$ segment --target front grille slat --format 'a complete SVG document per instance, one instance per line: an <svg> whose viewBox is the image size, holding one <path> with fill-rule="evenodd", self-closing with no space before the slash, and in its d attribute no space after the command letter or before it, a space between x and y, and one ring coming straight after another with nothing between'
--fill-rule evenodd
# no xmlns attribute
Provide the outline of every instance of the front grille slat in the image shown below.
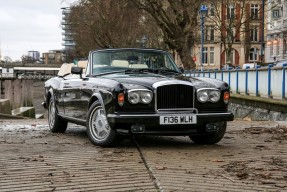
<svg viewBox="0 0 287 192"><path fill-rule="evenodd" d="M173 84L171 85L167 85L161 86L157 88L157 109L164 109L189 108L193 108L193 87L188 85L177 84Z"/></svg>

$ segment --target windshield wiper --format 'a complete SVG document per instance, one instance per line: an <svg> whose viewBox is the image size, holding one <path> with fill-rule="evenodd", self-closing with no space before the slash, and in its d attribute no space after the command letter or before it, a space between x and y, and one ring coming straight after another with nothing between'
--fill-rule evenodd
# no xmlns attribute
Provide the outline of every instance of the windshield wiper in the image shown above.
<svg viewBox="0 0 287 192"><path fill-rule="evenodd" d="M101 73L93 75L91 76L94 77L106 75L120 73L124 73L125 71L126 70L122 70L118 71L113 71Z"/></svg>
<svg viewBox="0 0 287 192"><path fill-rule="evenodd" d="M125 70L125 74L134 74L136 73L141 74L154 73L158 74L159 70L158 72L158 69L143 68L139 69L129 69Z"/></svg>

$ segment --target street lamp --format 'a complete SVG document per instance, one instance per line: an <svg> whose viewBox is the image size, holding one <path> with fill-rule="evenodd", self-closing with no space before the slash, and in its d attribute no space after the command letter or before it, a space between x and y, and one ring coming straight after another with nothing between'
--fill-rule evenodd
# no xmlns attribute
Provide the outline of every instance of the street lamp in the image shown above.
<svg viewBox="0 0 287 192"><path fill-rule="evenodd" d="M261 22L262 22L261 29L261 53L260 57L261 65L263 64L264 60L264 51L265 47L264 38L264 15L265 9L264 4L264 0L262 0L262 11L261 9L262 13Z"/></svg>
<svg viewBox="0 0 287 192"><path fill-rule="evenodd" d="M200 58L201 62L201 71L203 71L203 51L204 35L204 19L208 12L208 10L207 6L203 5L201 5L199 13L200 14L201 26L201 60Z"/></svg>

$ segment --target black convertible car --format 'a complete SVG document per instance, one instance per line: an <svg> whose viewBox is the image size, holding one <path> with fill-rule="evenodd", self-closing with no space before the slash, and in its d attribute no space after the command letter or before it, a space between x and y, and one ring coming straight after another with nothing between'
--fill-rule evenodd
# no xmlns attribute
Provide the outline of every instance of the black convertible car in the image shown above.
<svg viewBox="0 0 287 192"><path fill-rule="evenodd" d="M229 92L229 87L227 83L215 79L186 77L177 66L169 53L161 50L128 48L129 49L107 49L91 51L87 62L79 62L78 66L71 66L74 64L63 64L57 77L52 78L45 82L45 100L42 105L48 109L48 116L49 126L52 132L65 132L67 128L67 123L70 122L86 126L88 136L93 144L101 146L111 146L117 144L123 135L132 134L167 135L189 136L194 143L203 144L213 144L219 142L225 134L227 121L232 121L234 117L232 113L228 112Z"/></svg>

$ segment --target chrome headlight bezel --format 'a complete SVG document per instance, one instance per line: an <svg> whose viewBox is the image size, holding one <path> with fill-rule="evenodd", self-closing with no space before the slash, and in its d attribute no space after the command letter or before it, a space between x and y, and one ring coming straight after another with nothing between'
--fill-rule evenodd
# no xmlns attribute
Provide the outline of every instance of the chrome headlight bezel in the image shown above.
<svg viewBox="0 0 287 192"><path fill-rule="evenodd" d="M151 102L153 98L153 92L149 90L145 89L132 89L134 90L129 90L128 93L128 101L132 104L136 104L140 103L147 104L151 103Z"/></svg>
<svg viewBox="0 0 287 192"><path fill-rule="evenodd" d="M198 91L197 94L197 98L199 102L204 103L205 103L209 100L209 96L207 91Z"/></svg>
<svg viewBox="0 0 287 192"><path fill-rule="evenodd" d="M219 101L221 96L221 94L220 90L213 88L201 88L203 89L198 89L197 92L197 100L202 103L211 102L211 103L215 103Z"/></svg>
<svg viewBox="0 0 287 192"><path fill-rule="evenodd" d="M221 95L219 90L211 90L209 93L209 98L210 102L215 103L219 101L220 99L220 97Z"/></svg>

